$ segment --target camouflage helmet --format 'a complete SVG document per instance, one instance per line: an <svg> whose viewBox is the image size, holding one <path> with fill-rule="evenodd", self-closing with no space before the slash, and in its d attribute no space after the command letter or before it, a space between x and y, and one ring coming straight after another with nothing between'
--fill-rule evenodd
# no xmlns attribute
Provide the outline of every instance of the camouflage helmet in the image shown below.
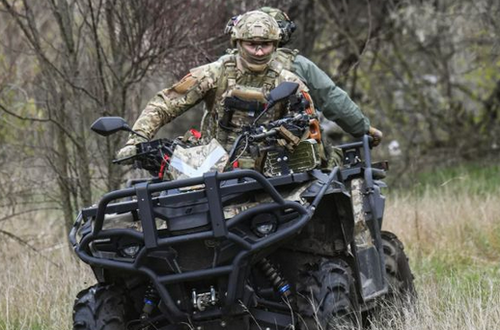
<svg viewBox="0 0 500 330"><path fill-rule="evenodd" d="M231 30L231 42L233 47L236 46L236 42L239 40L250 41L252 40L257 41L272 41L278 43L281 38L281 31L278 24L274 18L267 14L261 11L251 11L242 15L235 25Z"/></svg>
<svg viewBox="0 0 500 330"><path fill-rule="evenodd" d="M279 47L286 45L290 40L292 35L296 29L296 25L288 16L285 12L277 8L270 7L262 7L258 10L266 13L272 17L276 20L281 30L281 39L279 43Z"/></svg>

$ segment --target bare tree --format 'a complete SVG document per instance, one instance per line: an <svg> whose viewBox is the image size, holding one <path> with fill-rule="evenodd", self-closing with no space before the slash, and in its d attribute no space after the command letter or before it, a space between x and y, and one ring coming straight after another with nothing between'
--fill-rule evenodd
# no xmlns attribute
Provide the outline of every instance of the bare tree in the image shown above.
<svg viewBox="0 0 500 330"><path fill-rule="evenodd" d="M4 113L23 121L29 121L45 131L32 147L41 152L40 156L56 178L59 192L59 199L66 221L70 226L75 211L83 205L91 205L96 172L106 179L106 190L117 188L123 179L124 169L111 165L111 158L126 137L119 136L96 140L89 133L88 128L93 119L102 115L116 115L128 118L136 117L137 109L131 110L128 104L135 98L141 99L138 103L145 103L137 94L144 79L156 72L172 68L182 59L188 65L198 65L205 62L218 49L217 36L211 32L214 20L207 20L214 8L201 1L144 1L50 0L38 2L0 0L7 15L23 36L30 56L36 61L37 72L29 89L36 102L37 116L23 116L6 104L0 104ZM163 77L165 82L173 77Z"/></svg>

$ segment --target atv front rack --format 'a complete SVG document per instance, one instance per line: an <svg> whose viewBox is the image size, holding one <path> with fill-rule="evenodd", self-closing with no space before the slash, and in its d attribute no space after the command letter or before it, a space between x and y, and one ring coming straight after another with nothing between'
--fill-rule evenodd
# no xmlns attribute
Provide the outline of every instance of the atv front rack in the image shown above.
<svg viewBox="0 0 500 330"><path fill-rule="evenodd" d="M311 217L315 206L322 197L316 196L315 201L307 208L296 202L285 200L275 188L296 183L303 183L314 179L309 173L293 174L275 178L266 178L261 174L252 170L236 170L224 173L209 172L198 178L158 183L141 182L131 188L111 192L103 196L96 207L88 208L81 211L70 233L70 240L78 256L85 262L93 266L130 272L141 273L149 277L154 284L172 319L177 321L186 320L188 316L177 307L165 285L224 276L228 277L227 295L224 299L224 306L234 306L242 298L244 287L244 279L247 274L249 257L278 242L292 237L302 229ZM158 274L144 264L148 254L181 243L207 239L229 240L241 249L231 264L173 274ZM171 203L199 200L204 198L208 201L208 215L210 228L204 231L165 237L159 237L155 219L158 215L154 208ZM248 221L258 214L285 210L294 212L297 217L275 232L254 242L249 241L230 230L243 221ZM98 240L108 239L112 237L128 237L144 243L133 261L113 260L94 256L91 251L91 243ZM273 202L259 205L246 210L229 219L225 219L222 202L224 196L259 190L264 191L272 198ZM137 210L142 227L142 232L129 228L103 229L106 214L123 213ZM83 224L93 219L93 231L84 234L77 243L77 236ZM157 194L204 184L204 189L173 194ZM320 194L324 194L338 174L336 167L328 177ZM111 202L125 198L135 199L116 203ZM197 313L197 318L203 318L203 313Z"/></svg>

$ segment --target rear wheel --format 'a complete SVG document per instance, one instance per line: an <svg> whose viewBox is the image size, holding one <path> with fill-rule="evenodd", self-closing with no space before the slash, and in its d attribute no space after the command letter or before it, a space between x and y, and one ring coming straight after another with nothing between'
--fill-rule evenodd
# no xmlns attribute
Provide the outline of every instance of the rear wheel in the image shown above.
<svg viewBox="0 0 500 330"><path fill-rule="evenodd" d="M385 259L386 279L388 286L388 292L377 305L366 313L365 326L373 322L377 327L382 325L386 328L391 329L399 329L403 327L405 311L412 313L412 307L416 298L416 292L414 287L413 278L407 257L404 251L404 246L394 233L382 231L381 234L383 249Z"/></svg>
<svg viewBox="0 0 500 330"><path fill-rule="evenodd" d="M138 315L134 311L124 290L114 285L104 285L98 284L82 291L78 294L74 304L73 313L73 330L121 330L126 329L130 320L137 319Z"/></svg>
<svg viewBox="0 0 500 330"><path fill-rule="evenodd" d="M404 251L404 247L402 243L395 234L382 230L381 235L385 259L386 277L388 283L389 289L388 299L395 303L412 303L416 296L416 293L413 281L414 277L411 271L407 256Z"/></svg>
<svg viewBox="0 0 500 330"><path fill-rule="evenodd" d="M360 314L355 292L353 276L349 266L346 262L340 259L326 260L314 265L309 265L304 272L301 280L297 287L298 298L297 305L299 316L299 328L304 329L313 330L318 329L329 330L352 329L358 328L360 321Z"/></svg>

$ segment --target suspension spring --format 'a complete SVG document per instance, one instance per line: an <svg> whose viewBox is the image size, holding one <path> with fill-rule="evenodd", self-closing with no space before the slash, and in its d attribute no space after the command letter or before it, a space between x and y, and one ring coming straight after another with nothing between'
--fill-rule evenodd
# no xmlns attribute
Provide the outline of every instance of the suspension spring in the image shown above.
<svg viewBox="0 0 500 330"><path fill-rule="evenodd" d="M157 305L159 301L159 296L157 291L152 282L151 284L151 281L146 289L144 296L144 302L143 313L140 318L147 318L152 312Z"/></svg>
<svg viewBox="0 0 500 330"><path fill-rule="evenodd" d="M282 295L282 297L289 301L293 298L291 294L290 285L286 279L282 276L278 270L267 258L262 258L257 264L266 277L271 283L274 289Z"/></svg>

